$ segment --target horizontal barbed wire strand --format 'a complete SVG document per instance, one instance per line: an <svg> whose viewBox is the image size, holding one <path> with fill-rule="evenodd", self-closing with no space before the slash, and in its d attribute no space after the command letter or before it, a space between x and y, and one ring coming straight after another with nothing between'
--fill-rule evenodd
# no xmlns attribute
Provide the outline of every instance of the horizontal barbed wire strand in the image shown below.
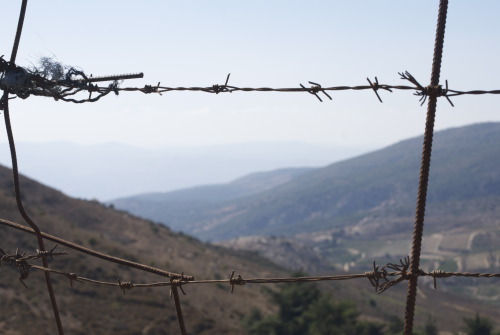
<svg viewBox="0 0 500 335"><path fill-rule="evenodd" d="M379 294L398 283L404 280L408 280L412 277L420 277L425 276L434 278L435 282L439 278L460 277L485 278L500 278L500 273L449 272L440 270L426 271L419 269L415 276L410 272L402 271L382 272L378 270L355 274L320 276L287 277L267 278L253 278L245 279L238 275L235 278L233 270L230 279L218 279L196 280L191 281L180 278L167 282L135 283L128 281L123 281L117 280L116 282L102 281L81 276L73 272L68 272L45 267L33 264L28 264L29 267L40 271L52 273L63 276L70 280L71 287L73 281L98 285L118 287L123 290L135 288L142 288L163 287L205 284L213 284L224 283L232 285L259 284L274 284L304 282L339 281L364 278L368 278ZM35 255L16 259L19 261L30 259L38 259ZM1 258L1 262L10 262L8 255ZM376 279L384 279L384 282L372 282ZM383 290L378 289L382 284L390 283L390 285L382 286ZM397 277L396 279L389 281L393 277Z"/></svg>
<svg viewBox="0 0 500 335"><path fill-rule="evenodd" d="M249 283L282 283L302 281L343 280L367 277L375 286L379 293L404 280L410 281L405 319L405 334L411 334L413 326L413 319L415 300L410 297L416 289L416 283L419 276L432 276L436 287L436 278L444 278L452 276L493 278L500 277L500 274L463 273L439 271L425 272L418 268L420 254L419 237L423 229L423 214L425 210L425 193L417 202L417 208L422 207L422 215L416 214L422 220L416 219L416 232L413 239L411 271L408 271L410 264L401 262L401 266L390 264L393 269L401 269L401 271L380 273L372 271L361 274L333 276L289 278L256 278L245 280L240 276L233 278L234 272L229 280L215 280L195 281L189 276L180 275L110 256L41 232L33 221L27 215L20 200L20 195L14 142L10 128L9 140L13 162L16 166L13 172L18 208L26 222L32 226L31 230L25 226L14 227L15 223L5 220L0 221L10 227L34 234L42 241L39 254L18 258L14 259L7 255L2 256L2 261L17 262L25 262L29 259L41 258L45 266L29 265L30 268L37 268L45 272L48 289L57 323L58 314L48 272L68 275L72 278L98 283L98 281L79 277L73 273L67 273L47 268L46 257L54 255L53 249L49 252L45 251L42 236L81 252L113 262L146 271L162 275L170 278L170 283L134 284L128 282L106 283L124 289L146 285L170 286L173 293L182 335L186 334L177 287L182 289L182 285L227 282L233 286ZM255 92L307 92L322 100L318 94L322 93L332 100L326 91L363 90L373 90L381 103L382 101L377 90L416 90L414 94L421 97L422 105L429 96L429 110L435 110L437 97L446 97L450 104L453 105L449 97L467 95L500 94L500 90L483 90L461 91L448 89L448 82L445 89L438 84L446 15L447 0L441 0L436 37L436 45L433 66L431 85L423 88L409 73L401 74L402 78L411 81L415 86L377 84L378 80L375 76L375 84L367 78L370 85L325 87L313 82L309 82L312 86L308 88L301 84L301 88L238 87L228 85L229 74L224 85L214 85L210 87L168 87L147 85L143 88L119 88L116 81L107 87L101 87L89 84L89 79L86 87L81 84L77 87L62 83L63 91L52 95L43 90L30 92L25 96L18 95L24 99L31 94L47 96L73 103L94 102L111 92L117 94L121 91L138 91L144 93L163 93L173 91L200 91L210 93ZM19 22L9 66L14 66L23 24L27 0L23 0ZM5 92L0 102L0 108L6 110L6 123L8 134L10 126L8 103L9 87L0 87ZM424 143L422 166L430 164L431 145L427 150ZM81 92L90 92L88 99L67 98ZM387 281L388 276L398 276L396 280ZM100 93L97 97L91 98L92 92ZM63 334L59 321L58 325L59 333ZM380 286L378 281L381 278L385 280ZM103 81L113 77L101 77ZM424 155L429 155L429 160L425 159Z"/></svg>
<svg viewBox="0 0 500 335"><path fill-rule="evenodd" d="M217 84L210 86L203 87L199 86L191 87L172 87L156 85L146 85L143 87L118 87L118 84L112 84L106 87L102 87L91 84L92 82L110 80L116 77L121 79L142 78L143 73L126 75L95 77L65 81L52 81L37 77L36 81L40 86L33 87L26 92L22 93L28 95L21 98L25 98L31 94L52 97L57 100L75 103L95 102L113 91L116 95L120 92L141 92L146 94L155 93L161 94L173 91L180 91L203 92L214 94L238 92L270 92L293 93L309 93L316 96L321 102L322 100L317 93L323 93L332 101L332 97L325 92L345 91L350 90L356 91L363 90L373 90L377 96L378 100L382 102L378 92L380 90L384 90L390 92L394 90L412 90L416 92L415 95L425 99L430 93L435 94L439 97L443 96L447 98L456 96L469 95L500 94L500 89L494 90L475 90L465 91L449 89L446 80L446 89L437 84L425 87L419 83L416 79L407 72L399 73L402 79L410 81L415 86L399 85L379 84L376 76L374 82L367 78L369 85L324 87L317 83L309 81L310 87L306 87L300 83L300 87L279 88L263 87L240 87L224 84L221 85ZM97 97L84 99L66 98L72 96L80 92L96 92L100 94ZM39 87L44 88L44 85L65 87L65 89L53 91L37 90ZM7 71L10 65L4 62L4 71ZM9 86L3 84L2 89L9 91ZM9 92L15 94L15 89Z"/></svg>

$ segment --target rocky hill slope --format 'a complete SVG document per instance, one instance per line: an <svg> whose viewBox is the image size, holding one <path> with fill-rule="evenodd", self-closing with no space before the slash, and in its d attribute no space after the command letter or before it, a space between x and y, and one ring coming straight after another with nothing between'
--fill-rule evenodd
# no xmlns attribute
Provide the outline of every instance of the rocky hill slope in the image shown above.
<svg viewBox="0 0 500 335"><path fill-rule="evenodd" d="M290 274L278 266L251 253L225 249L207 244L186 235L175 233L163 225L140 219L97 202L74 199L26 178L21 178L21 184L26 208L44 232L62 237L70 241L114 255L174 272L194 275L196 279L227 279L234 268L244 278L261 277L282 277ZM73 288L67 278L53 275L54 287L66 334L150 334L179 333L174 307L167 287L151 288L134 288L123 293L119 288L73 282ZM241 319L255 306L266 314L274 309L269 303L268 289L277 290L281 285L235 287L235 293L231 295L229 284L185 285L186 296L180 295L188 334L243 334ZM55 334L55 327L42 273L32 270L25 282L28 287L24 288L19 281L19 271L5 264L0 268L0 326L4 335L16 335L32 333L35 328L38 334ZM381 295L375 293L367 280L353 280L346 282L325 283L321 288L334 294L335 299L355 301L364 318L383 323L395 316L402 317L404 312L405 286L401 285ZM470 316L477 312L494 320L500 320L499 310L478 301L430 290L429 284L422 281L416 323L423 324L430 313L435 316L441 329L457 330L463 316ZM70 250L70 255L54 257L49 263L51 268L103 281L130 281L136 284L162 281L166 278L115 265ZM33 236L0 225L1 247L7 254L13 254L18 247L20 252L34 253L37 247ZM0 217L22 223L16 210L9 170L0 167ZM341 268L327 273L343 274ZM68 250L60 245L57 250Z"/></svg>
<svg viewBox="0 0 500 335"><path fill-rule="evenodd" d="M371 225L363 224L367 218L385 215L387 223L400 216L412 215L418 182L419 164L421 149L421 137L404 141L383 149L319 169L307 171L271 188L246 197L236 196L231 199L217 196L218 192L213 192L210 201L204 201L191 192L189 198L183 191L150 197L140 204L141 209L128 205L125 198L113 203L118 207L148 217L144 211L155 211L154 219L172 227L205 239L220 240L248 235L289 235L312 232L344 226L357 226L361 232L380 230L378 222ZM428 202L433 208L446 210L455 216L474 209L468 205L476 201L483 202L500 196L500 173L498 169L500 153L500 123L486 123L438 132L435 137L431 171ZM382 226L384 231L392 229L401 231L410 229L396 222ZM218 189L230 189L233 184L220 185ZM190 211L182 211L184 204L189 204ZM138 196L127 199L131 201L145 198ZM458 210L448 208L454 204L462 209Z"/></svg>
<svg viewBox="0 0 500 335"><path fill-rule="evenodd" d="M209 202L203 201L183 207L187 199L171 198L166 202L143 203L142 211L152 208L157 209L156 220L204 239L218 241L234 249L257 250L262 255L272 254L274 258L284 259L288 255L289 265L300 263L296 258L299 253L286 252L282 245L255 243L250 247L246 241L250 238L261 240L270 236L286 237L289 250L305 250L292 245L306 245L329 264L346 270L365 269L375 259L385 262L392 262L409 254L420 163L422 138L418 137L400 142L380 150L318 169L310 170L268 190L248 196ZM500 232L499 228L500 206L500 123L485 123L437 132L434 141L426 215L423 257L423 268L495 273L500 269ZM451 291L464 292L485 300L500 301L500 290L493 284L478 285L477 281L449 280L452 285L446 288ZM312 260L308 251L307 259Z"/></svg>
<svg viewBox="0 0 500 335"><path fill-rule="evenodd" d="M21 185L26 208L44 232L64 238L72 242L110 254L170 271L195 276L195 280L228 278L233 268L246 277L265 277L288 274L277 266L248 253L229 252L221 248L210 246L186 235L174 233L164 226L134 217L124 212L117 211L97 202L73 199L26 178L21 178ZM123 294L119 288L98 286L74 282L71 288L68 278L52 275L63 324L68 334L153 334L178 333L178 326L173 302L169 296L169 287L149 288L135 288ZM239 320L254 306L266 311L267 297L262 291L242 288L236 295L230 295L230 286L221 284L207 287L193 285L184 288L188 296L180 296L189 333L202 334L232 334L243 332ZM0 327L2 334L30 334L37 328L37 334L55 334L56 330L42 272L33 270L25 281L29 288L24 288L18 280L19 272L4 263L0 270L0 294L2 301L0 308ZM102 281L118 282L117 280L141 283L168 281L167 278L112 264L60 246L56 250L69 250L70 255L54 257L50 262L51 268ZM0 225L1 247L7 254L14 254L18 247L20 252L34 253L37 248L35 237ZM10 170L2 167L0 171L0 218L21 222L12 193ZM52 247L53 243L47 242L47 247Z"/></svg>

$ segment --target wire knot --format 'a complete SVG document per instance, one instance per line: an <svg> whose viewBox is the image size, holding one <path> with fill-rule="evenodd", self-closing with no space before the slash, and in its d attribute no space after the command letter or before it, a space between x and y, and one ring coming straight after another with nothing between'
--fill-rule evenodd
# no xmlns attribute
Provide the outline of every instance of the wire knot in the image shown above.
<svg viewBox="0 0 500 335"><path fill-rule="evenodd" d="M42 251L38 249L35 251L37 252L37 256L43 257L50 256L51 256L51 251L44 250Z"/></svg>
<svg viewBox="0 0 500 335"><path fill-rule="evenodd" d="M443 96L447 99L451 106L454 107L453 103L451 101L447 95L448 91L448 80L445 81L446 87L444 90L441 85L423 87L407 70L403 73L399 73L402 79L409 81L416 86L417 93L415 91L414 95L422 97L418 100L421 101L421 107L426 101L428 96L440 97Z"/></svg>
<svg viewBox="0 0 500 335"><path fill-rule="evenodd" d="M28 278L29 274L30 266L28 262L24 259L18 259L15 264L20 274L19 280L24 287L27 288L28 286L23 282Z"/></svg>
<svg viewBox="0 0 500 335"><path fill-rule="evenodd" d="M448 101L453 108L455 106L454 105L447 95L448 91L448 82L446 79L445 84L446 82L446 88L443 89L442 85L430 86L430 85L422 89L421 91L417 91L414 95L419 96L421 96L420 101L422 101L421 106L425 103L427 96L433 96L437 98L438 97L444 96Z"/></svg>
<svg viewBox="0 0 500 335"><path fill-rule="evenodd" d="M182 286L186 280L182 271L180 278L172 279L171 278L170 284L171 282L171 287L179 287L179 288L183 294L184 295L186 295L185 291L183 290ZM170 291L170 296L172 296L172 288Z"/></svg>
<svg viewBox="0 0 500 335"><path fill-rule="evenodd" d="M316 96L320 102L323 102L321 98L318 95L319 92L321 92L325 94L330 100L332 100L331 96L322 88L320 84L313 82L309 81L309 84L313 85L309 88L306 88L304 85L300 84L301 87L307 92Z"/></svg>
<svg viewBox="0 0 500 335"><path fill-rule="evenodd" d="M433 270L433 271L429 273L433 278L434 289L437 289L437 278L444 278L449 277L449 274L441 270Z"/></svg>
<svg viewBox="0 0 500 335"><path fill-rule="evenodd" d="M373 264L373 270L371 271L365 272L365 274L377 293L380 285L380 279L382 279L388 282L387 278L386 280L387 272L383 267L381 271L379 268L374 259Z"/></svg>
<svg viewBox="0 0 500 335"><path fill-rule="evenodd" d="M116 94L114 95L119 95L119 89L118 91L119 83L119 82L115 80L116 81L113 81L110 85L109 83L108 90L115 92L114 93Z"/></svg>
<svg viewBox="0 0 500 335"><path fill-rule="evenodd" d="M235 276L234 278L235 271L233 270L230 277L229 282L231 286L231 293L235 292L234 291L234 285L245 285L246 283L244 279L243 279L239 273L236 278Z"/></svg>
<svg viewBox="0 0 500 335"><path fill-rule="evenodd" d="M42 250L36 249L36 255L32 256L28 256L27 258L33 258L48 257L52 259L53 256L66 255L67 255L70 253L66 251L56 252L54 252L58 245L59 244L55 244L50 250Z"/></svg>
<svg viewBox="0 0 500 335"><path fill-rule="evenodd" d="M224 85L220 85L216 84L212 86L212 93L218 94L222 92L231 92L228 88L227 84L231 74L229 73L226 79L226 81Z"/></svg>
<svg viewBox="0 0 500 335"><path fill-rule="evenodd" d="M8 255L0 248L0 263L4 262L12 266L16 267L20 274L19 280L25 288L29 287L25 284L24 280L28 278L31 265L27 261L25 257L25 253L21 254L19 253L19 249L16 249L16 253L13 255Z"/></svg>
<svg viewBox="0 0 500 335"><path fill-rule="evenodd" d="M124 295L127 289L128 290L129 290L133 288L134 286L132 282L121 282L118 278L118 282L120 289L122 289Z"/></svg>
<svg viewBox="0 0 500 335"><path fill-rule="evenodd" d="M9 93L14 94L23 99L28 98L34 88L34 84L32 80L32 76L24 69L15 65L8 64L2 72L2 76L0 78L0 88L5 91Z"/></svg>
<svg viewBox="0 0 500 335"><path fill-rule="evenodd" d="M10 66L10 62L9 62L4 59L4 55L1 55L0 58L0 72L6 71L9 67Z"/></svg>
<svg viewBox="0 0 500 335"><path fill-rule="evenodd" d="M381 271L384 275L383 279L386 281L375 288L378 294L382 293L391 287L399 283L404 280L408 280L415 276L418 276L418 274L414 274L408 271L410 264L410 257L408 256L403 259L405 260L400 260L400 264L389 263L383 267ZM386 277L389 276L400 276L396 279L389 281ZM395 272L388 272L387 269L395 270Z"/></svg>
<svg viewBox="0 0 500 335"><path fill-rule="evenodd" d="M160 87L160 83L159 81L156 87L154 87L151 85L145 85L142 91L146 94L154 93L158 93L159 85Z"/></svg>
<svg viewBox="0 0 500 335"><path fill-rule="evenodd" d="M69 279L70 283L70 286L73 287L73 280L76 281L78 281L78 275L74 273L66 273L65 276Z"/></svg>
<svg viewBox="0 0 500 335"><path fill-rule="evenodd" d="M379 78L375 77L375 81L373 84L372 82L368 77L367 80L377 97L380 102L383 103L382 99L381 98L378 93L379 88L380 89L383 89L388 91L392 93L392 90L389 88L382 85L379 85L378 79Z"/></svg>

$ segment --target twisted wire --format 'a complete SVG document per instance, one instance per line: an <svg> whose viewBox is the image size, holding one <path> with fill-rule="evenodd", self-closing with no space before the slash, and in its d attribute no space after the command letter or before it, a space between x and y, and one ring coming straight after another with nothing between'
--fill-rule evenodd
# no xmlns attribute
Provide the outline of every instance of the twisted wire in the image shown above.
<svg viewBox="0 0 500 335"><path fill-rule="evenodd" d="M31 227L37 238L39 249L42 253L42 261L44 266L48 268L48 263L47 259L43 254L46 250L40 229L27 213L24 207L21 199L21 195L18 169L16 153L12 129L10 121L10 116L7 99L6 98L9 93L4 93L4 117L8 138L11 155L13 177L15 198L19 212L23 218ZM49 295L59 334L63 335L64 333L52 284L49 273L45 271L45 276L47 288Z"/></svg>
<svg viewBox="0 0 500 335"><path fill-rule="evenodd" d="M107 261L137 269L143 271L155 274L169 278L177 279L182 277L186 280L194 280L194 276L185 275L167 271L143 264L127 260L90 249L66 240L43 232L41 232L41 236L46 239L97 258L103 259ZM0 217L0 224L25 232L35 234L33 229L8 220L2 219Z"/></svg>
<svg viewBox="0 0 500 335"><path fill-rule="evenodd" d="M1 104L4 110L4 115L11 155L15 194L17 206L21 215L24 219L33 229L36 234L39 247L41 252L45 252L45 246L38 227L28 215L24 209L21 198L16 154L12 130L10 123L10 118L8 104L8 91L5 90L2 98L3 102ZM23 27L27 4L27 0L23 0L21 6L15 38L10 60L10 64L14 64L16 59ZM64 335L64 331L62 325L54 292L49 272L45 272L44 274L56 324L59 335ZM42 261L44 266L48 267L48 263L46 257L42 257ZM23 276L21 276L21 283L23 279Z"/></svg>
<svg viewBox="0 0 500 335"><path fill-rule="evenodd" d="M10 72L22 72L26 77L22 83L16 81L12 83L0 81L0 88L25 100L29 95L51 97L56 100L80 104L82 103L95 102L112 92L116 94L123 92L138 92L146 94L160 94L175 91L203 92L212 94L242 92L267 92L290 93L308 93L313 95L321 102L323 101L318 94L322 93L331 100L334 99L326 92L373 90L378 100L383 103L379 91L384 90L391 93L395 90L411 90L415 91L414 95L419 96L422 104L426 101L427 97L433 95L446 98L453 107L450 97L466 95L500 94L500 90L480 90L464 91L449 89L447 80L445 90L438 83L424 87L407 71L400 73L402 79L410 81L414 86L402 85L379 84L377 76L374 82L367 78L369 85L345 86L337 86L325 87L315 82L309 81L310 87L299 84L300 87L277 88L265 87L240 87L228 85L229 74L225 84L216 84L205 87L171 87L156 85L146 85L142 87L120 87L118 81L143 77L142 73L135 74L95 77L87 77L82 71L76 71L74 75L80 75L80 79L70 79L56 81L50 80L31 70L27 70L12 63L7 62L0 58L0 72L5 74ZM89 92L88 98L80 99L73 96L83 92ZM101 81L113 81L107 86L100 86L91 83ZM91 97L95 91L98 96Z"/></svg>
<svg viewBox="0 0 500 335"><path fill-rule="evenodd" d="M134 283L129 281L122 282L119 278L116 282L102 281L81 276L73 272L63 271L28 263L28 260L40 259L40 254L29 255L19 254L17 249L15 254L8 255L0 248L0 261L19 268L19 264L23 264L23 267L26 267L63 276L70 280L70 286L73 287L73 281L77 282L116 287L120 288L124 292L133 288L174 287L178 287L182 289L182 285L215 284L221 283L230 284L232 294L235 285L258 284L272 284L306 282L338 281L367 278L378 294L382 293L401 282L416 277L421 277L425 276L434 278L434 289L438 288L436 284L437 279L453 277L492 278L500 278L500 273L449 272L440 270L425 271L419 268L416 272L408 272L411 261L409 256L401 260L399 264L389 263L379 269L374 260L373 270L364 272L365 273L320 276L283 277L273 278L254 278L244 279L239 273L236 277L234 269L228 279L189 280L189 278L182 276L176 279L171 278L169 282ZM50 256L63 256L69 254L66 252L53 252L54 248L50 251ZM23 269L19 269L22 275ZM27 278L26 274L23 279Z"/></svg>
<svg viewBox="0 0 500 335"><path fill-rule="evenodd" d="M59 334L63 334L63 331L49 273L67 276L73 286L73 281L120 287L124 292L135 287L170 286L176 309L181 333L186 335L186 330L177 288L183 292L182 285L190 284L230 283L232 293L235 285L275 283L306 282L367 278L379 294L403 281L408 281L408 287L404 331L407 335L412 334L418 276L433 276L435 288L437 279L454 276L465 277L499 278L500 274L446 272L439 270L428 272L419 269L420 257L432 147L433 136L437 99L444 96L453 107L450 97L468 95L500 94L500 90L483 90L461 91L449 89L447 84L445 89L439 83L448 1L440 0L430 86L424 87L408 71L401 74L402 79L410 81L413 86L379 84L377 76L373 82L367 77L369 85L324 87L316 82L309 81L310 87L303 86L288 88L276 88L264 87L256 88L228 85L230 74L226 79L225 84L217 84L207 87L168 87L157 85L146 85L142 88L136 87L118 87L118 80L138 78L138 75L114 76L88 78L82 74L83 79L60 81L55 82L28 72L15 64L28 0L23 0L10 62L7 62L0 57L0 87L4 92L0 102L0 109L5 110L4 114L12 160L14 185L17 207L23 218L31 228L1 219L0 224L37 235L39 249L36 254L27 256L23 254L6 255L0 248L1 261L16 267L20 273L20 282L26 286L24 280L28 277L30 267L44 272ZM261 278L243 279L240 275L234 276L234 270L229 279L221 280L204 280L194 281L193 277L166 271L101 253L78 245L60 238L43 233L25 211L21 198L17 161L8 105L9 92L23 99L33 95L52 97L56 100L75 103L95 102L110 93L129 92L135 91L147 94L155 93L160 94L173 91L196 91L214 94L240 92L251 92L306 93L313 95L321 102L323 95L332 100L328 92L343 91L373 90L378 100L383 103L378 90L392 91L397 90L415 90L414 95L419 96L422 104L429 98L420 173L411 256L402 260L397 264L388 264L381 269L374 262L373 270L360 274L313 277L285 278ZM171 281L146 284L134 284L130 282L102 282L97 280L81 277L74 273L55 270L48 267L47 258L66 253L56 253L53 248L49 251L45 250L44 238L96 257L127 266L167 277ZM29 85L15 87L2 80L8 71L18 71L26 74ZM98 81L113 81L107 87L91 84ZM29 264L29 260L42 259L43 266ZM89 94L87 99L80 99L75 96L85 92ZM92 98L92 93L98 94Z"/></svg>
<svg viewBox="0 0 500 335"><path fill-rule="evenodd" d="M412 274L418 273L419 268L426 203L427 192L433 140L434 127L437 99L437 90L430 91L423 145L421 163L414 228L411 253L411 263L409 267ZM447 0L440 0L438 20L436 31L435 43L430 88L437 88L439 83L446 21L448 2ZM404 335L411 335L413 330L414 313L415 309L417 288L418 276L413 275L409 277L405 312Z"/></svg>
<svg viewBox="0 0 500 335"><path fill-rule="evenodd" d="M27 4L27 0L22 0L22 1L19 18L18 20L18 24L14 41L13 47L12 49L10 61L12 64L15 63L16 58L22 32L26 10Z"/></svg>

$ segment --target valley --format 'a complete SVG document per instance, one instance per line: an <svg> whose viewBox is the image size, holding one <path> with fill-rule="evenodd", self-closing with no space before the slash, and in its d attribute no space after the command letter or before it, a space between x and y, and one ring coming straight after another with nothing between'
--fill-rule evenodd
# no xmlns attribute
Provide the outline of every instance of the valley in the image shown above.
<svg viewBox="0 0 500 335"><path fill-rule="evenodd" d="M305 270L311 274L341 274L364 273L372 269L374 259L379 266L396 262L408 255L412 224L413 158L405 156L416 141L411 140L380 151L319 169L286 169L244 177L228 185L206 186L164 194L150 194L133 199L138 207L158 214L167 213L167 219L160 222L159 218L142 219L120 208L118 202L104 204L94 200L74 199L26 177L20 178L26 207L45 232L103 252L201 279L226 279L234 270L245 278L277 278L290 276L293 270ZM444 136L437 134L435 174L430 178L439 178L430 196L423 247L422 268L455 271L499 272L499 193L495 186L497 174L495 162L484 164L484 154L494 157L495 146L468 148L473 154L458 162L448 157L440 162L439 155L450 154L444 145L466 135L469 146L499 132L497 124L487 124L465 129L452 130ZM117 334L142 333L151 335L179 331L175 311L167 288L135 288L125 293L117 289L74 283L72 287L65 278L55 276L53 280L61 307L63 323L70 333ZM232 295L230 285L215 284L208 286L191 285L184 288L187 294L181 300L189 329L196 334L223 334L244 333L242 320L255 308L268 315L277 311L269 302L271 292L279 289L281 285L237 287ZM452 277L437 280L438 289L434 291L432 278L420 278L416 325L421 328L432 314L440 329L449 333L460 330L463 318L479 314L492 320L498 327L500 318L498 309L499 297L497 279ZM54 333L41 272L33 271L25 281L28 288L21 287L16 269L4 265L1 269L0 293L4 302L0 308L0 324L6 335L20 335L37 326L44 335ZM320 287L323 292L334 296L336 301L353 301L359 309L361 319L383 324L404 316L405 285L399 285L381 294L375 293L368 280L323 283ZM146 283L162 280L156 276L117 266L71 251L70 255L50 260L50 267L84 276L110 282L123 281ZM10 169L0 167L0 210L3 218L22 223L11 192ZM30 253L37 248L34 238L0 225L1 236L6 237L1 248L11 255L17 249ZM475 173L469 178L455 179L470 169ZM456 180L451 186L441 179ZM27 317L34 322L25 324Z"/></svg>
<svg viewBox="0 0 500 335"><path fill-rule="evenodd" d="M141 196L113 200L115 207L127 210L206 240L237 250L252 251L273 260L280 259L280 264L289 268L317 271L330 267L347 271L366 271L375 259L379 265L394 262L408 255L410 250L421 141L420 137L397 143L389 147L324 167L306 171L272 187L252 194L241 194L232 198L218 198L215 192L208 202L195 197L196 188L148 198ZM497 168L500 149L496 144L500 139L500 123L486 123L436 132L423 243L422 268L430 271L436 269L451 271L496 273L499 267L500 253L500 175ZM460 280L453 278L442 282L441 288L493 302L499 302L500 290L482 280ZM217 185L220 189L233 187L233 183ZM274 177L287 170L267 172ZM178 197L188 191L194 194L190 197ZM266 178L266 172L253 177ZM490 294L480 293L486 289Z"/></svg>

